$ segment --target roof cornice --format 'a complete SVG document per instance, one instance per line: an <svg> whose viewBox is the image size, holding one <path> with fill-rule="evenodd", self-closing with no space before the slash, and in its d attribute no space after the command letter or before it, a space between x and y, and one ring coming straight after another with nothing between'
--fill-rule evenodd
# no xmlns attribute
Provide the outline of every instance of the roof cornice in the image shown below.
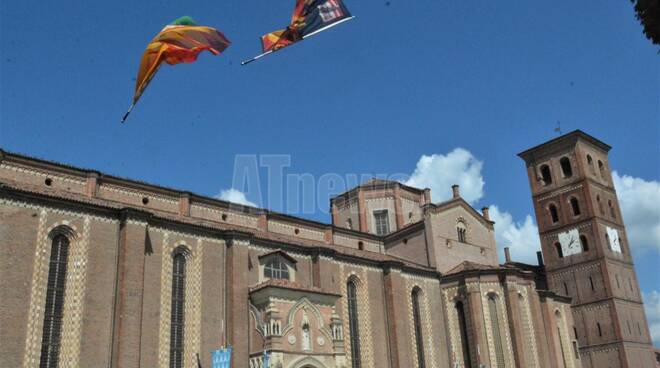
<svg viewBox="0 0 660 368"><path fill-rule="evenodd" d="M519 153L518 156L520 157L528 163L534 161L536 153L542 150L554 150L562 148L566 146L574 145L579 140L585 141L607 152L609 152L612 147L592 136L580 130L575 130L528 149Z"/></svg>

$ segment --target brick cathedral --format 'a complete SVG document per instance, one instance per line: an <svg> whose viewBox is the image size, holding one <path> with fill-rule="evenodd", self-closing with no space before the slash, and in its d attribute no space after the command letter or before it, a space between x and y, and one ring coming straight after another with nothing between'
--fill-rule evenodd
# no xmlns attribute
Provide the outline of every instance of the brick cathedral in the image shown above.
<svg viewBox="0 0 660 368"><path fill-rule="evenodd" d="M455 185L452 200L433 204L430 190L410 187L393 181L371 180L331 200L332 224L321 223L61 164L0 151L0 243L2 247L0 301L0 367L198 367L198 355L203 367L210 367L210 352L225 344L234 347L233 367L263 368L263 351L270 351L272 368L430 368L434 367L653 368L655 363L635 270L608 163L608 145L578 130L520 153L527 168L542 246L536 266L511 261L508 252L504 263L498 263L494 230L487 208L477 211L461 198L460 188Z"/></svg>

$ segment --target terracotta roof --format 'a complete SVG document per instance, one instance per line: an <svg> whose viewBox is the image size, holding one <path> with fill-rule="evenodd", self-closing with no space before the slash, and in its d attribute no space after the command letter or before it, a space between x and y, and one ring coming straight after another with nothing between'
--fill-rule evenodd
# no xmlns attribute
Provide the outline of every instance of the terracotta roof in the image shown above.
<svg viewBox="0 0 660 368"><path fill-rule="evenodd" d="M260 259L273 255L278 254L282 256L284 258L288 260L292 263L297 263L297 260L289 255L284 251L280 249L278 249L259 255L258 259L259 258Z"/></svg>
<svg viewBox="0 0 660 368"><path fill-rule="evenodd" d="M518 156L522 158L527 161L528 159L533 158L532 152L535 152L542 148L552 146L564 144L564 143L574 141L578 139L582 139L608 152L612 147L594 137L578 129L560 136L551 140L538 145L519 153Z"/></svg>
<svg viewBox="0 0 660 368"><path fill-rule="evenodd" d="M457 274L463 272L469 271L486 270L495 270L504 269L501 267L475 263L470 261L464 261L444 274L446 275Z"/></svg>
<svg viewBox="0 0 660 368"><path fill-rule="evenodd" d="M381 179L375 177L368 180L361 185L364 186L383 185L389 184L394 185L398 184L398 182L393 180Z"/></svg>
<svg viewBox="0 0 660 368"><path fill-rule="evenodd" d="M258 291L268 287L274 287L299 291L306 292L310 292L319 294L334 295L339 295L337 294L324 291L320 288L316 287L308 287L298 283L287 280L275 279L270 279L250 288L250 293Z"/></svg>
<svg viewBox="0 0 660 368"><path fill-rule="evenodd" d="M417 193L423 193L424 189L409 186L398 181L378 178L374 177L364 182L359 185L348 190L331 198L331 201L335 201L336 199L350 197L354 193L360 189L380 189L387 188L385 189L394 188L396 185L403 189Z"/></svg>

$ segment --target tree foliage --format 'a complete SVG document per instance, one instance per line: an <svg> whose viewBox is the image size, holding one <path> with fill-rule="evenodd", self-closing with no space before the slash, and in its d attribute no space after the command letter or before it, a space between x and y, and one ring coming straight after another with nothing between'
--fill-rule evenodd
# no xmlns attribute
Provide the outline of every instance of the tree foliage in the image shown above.
<svg viewBox="0 0 660 368"><path fill-rule="evenodd" d="M643 27L643 31L647 38L655 44L660 45L660 0L631 0L634 4L637 19L639 20Z"/></svg>

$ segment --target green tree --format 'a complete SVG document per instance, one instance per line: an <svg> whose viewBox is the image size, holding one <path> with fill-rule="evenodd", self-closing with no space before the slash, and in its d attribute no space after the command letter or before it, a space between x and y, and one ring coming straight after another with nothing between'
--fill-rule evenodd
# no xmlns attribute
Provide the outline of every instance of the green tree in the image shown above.
<svg viewBox="0 0 660 368"><path fill-rule="evenodd" d="M660 45L660 0L631 0L634 5L637 19L639 20L643 27L643 31L647 38L653 42L651 43Z"/></svg>

